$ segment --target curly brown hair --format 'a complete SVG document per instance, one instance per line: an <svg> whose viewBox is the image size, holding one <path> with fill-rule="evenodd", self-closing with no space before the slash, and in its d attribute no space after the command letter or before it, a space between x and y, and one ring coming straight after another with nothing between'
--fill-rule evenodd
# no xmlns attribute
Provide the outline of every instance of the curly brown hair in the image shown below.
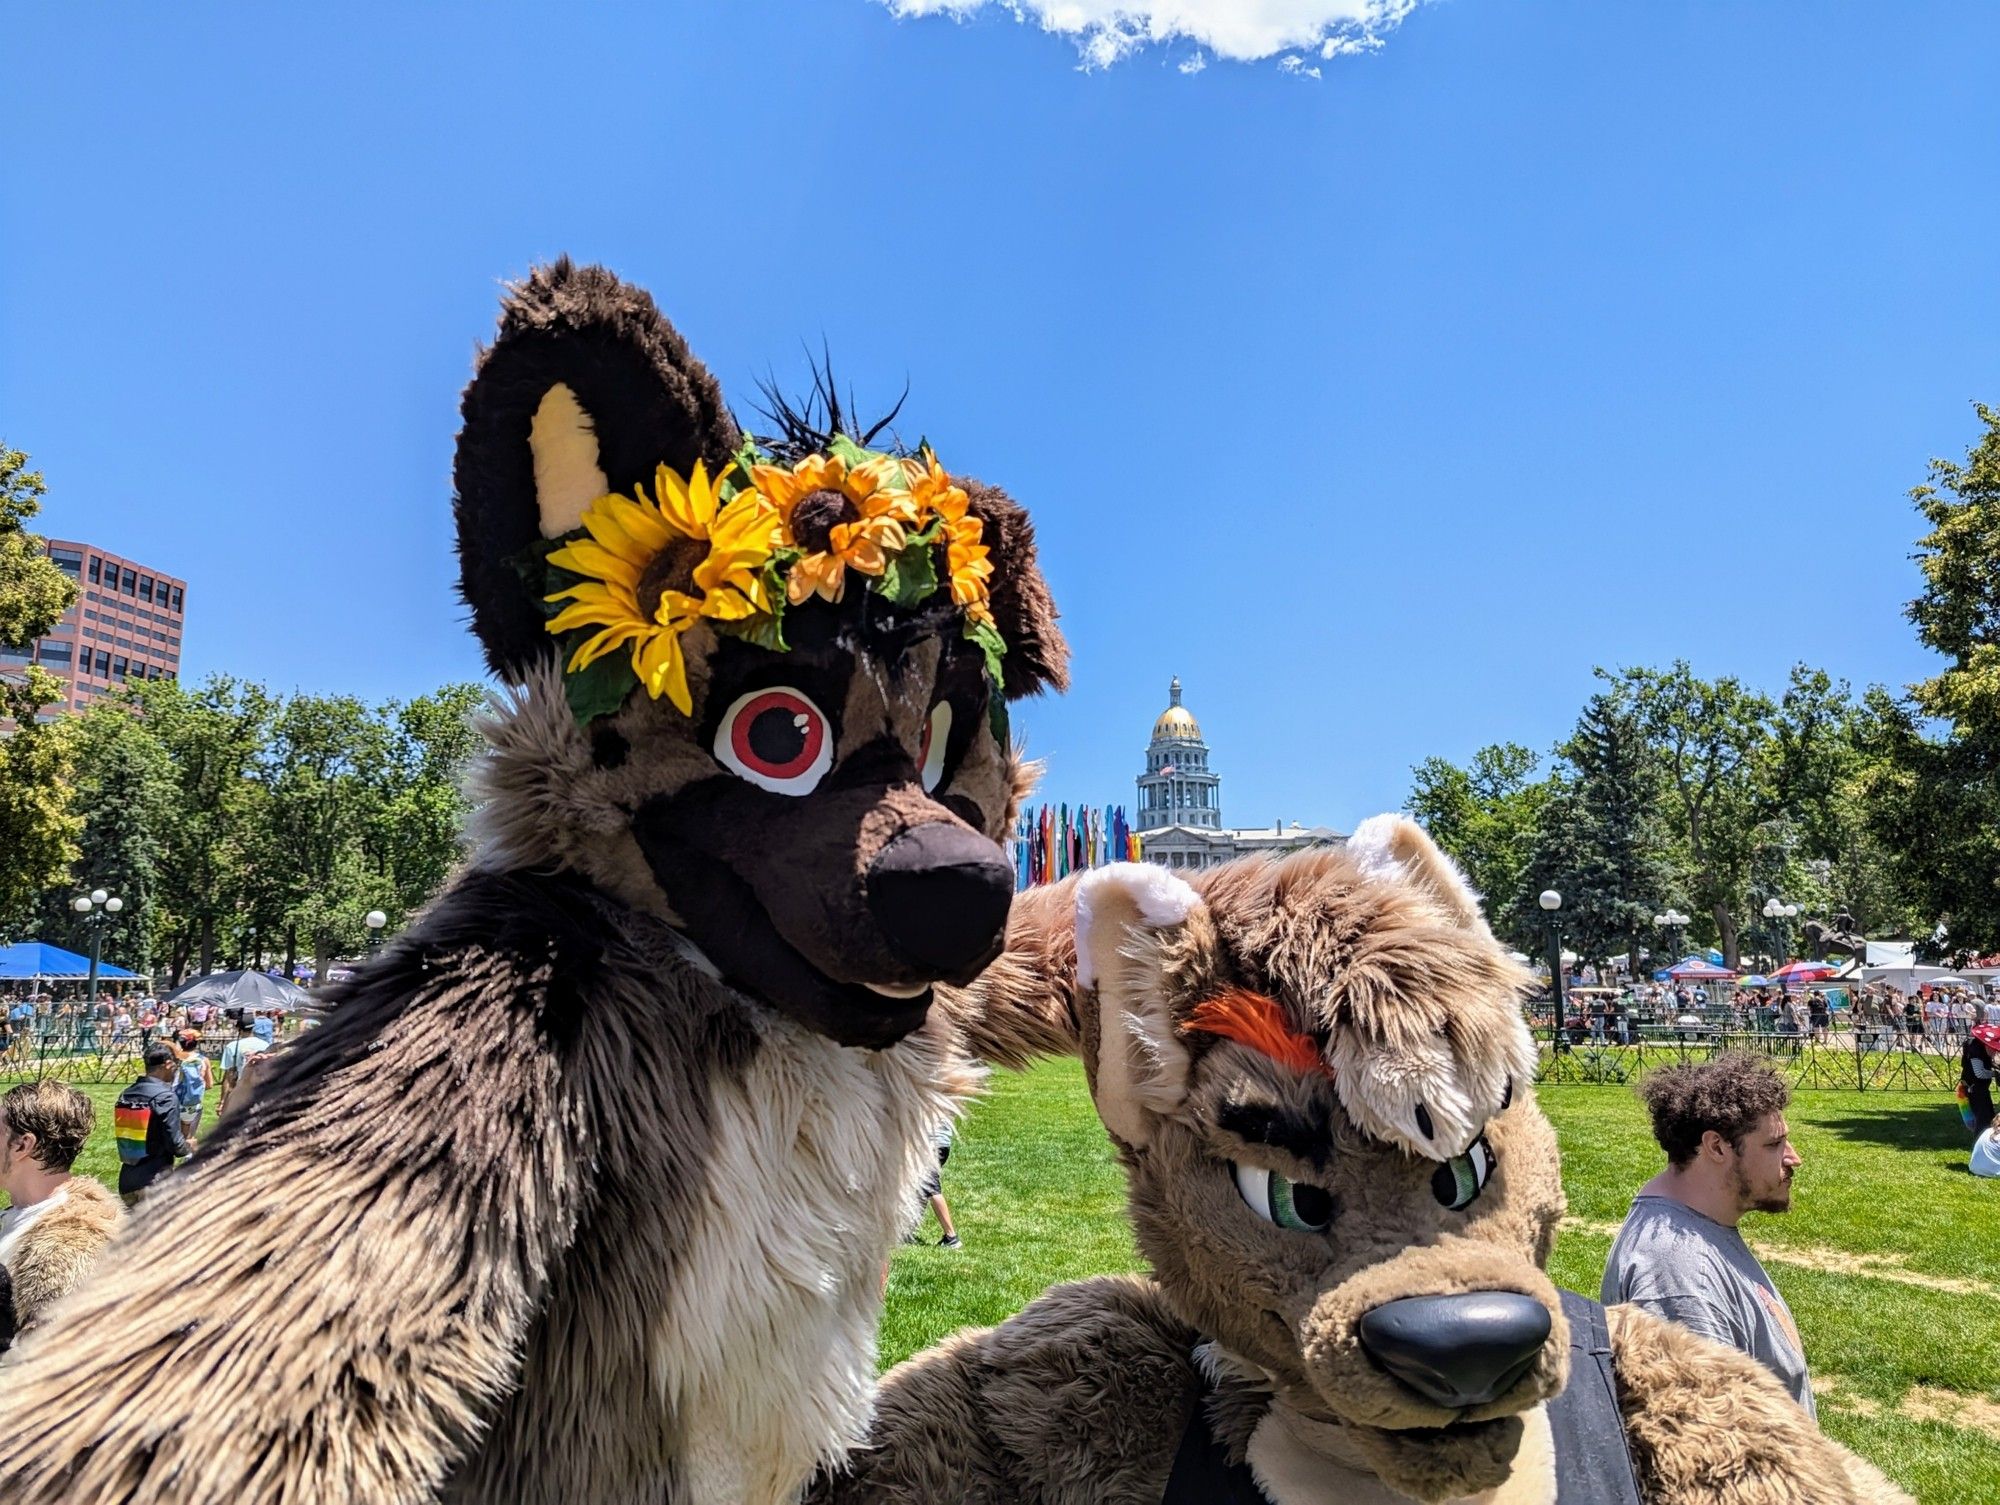
<svg viewBox="0 0 2000 1505"><path fill-rule="evenodd" d="M88 1096L66 1083L50 1078L15 1086L0 1097L0 1113L7 1136L36 1135L35 1160L49 1171L67 1171L81 1152L94 1126L94 1107Z"/></svg>
<svg viewBox="0 0 2000 1505"><path fill-rule="evenodd" d="M1713 1129L1735 1148L1769 1114L1783 1111L1789 1101L1789 1087L1769 1064L1745 1054L1727 1053L1701 1064L1671 1067L1648 1074L1637 1089L1649 1112L1655 1137L1675 1168L1688 1164L1699 1150L1704 1133Z"/></svg>

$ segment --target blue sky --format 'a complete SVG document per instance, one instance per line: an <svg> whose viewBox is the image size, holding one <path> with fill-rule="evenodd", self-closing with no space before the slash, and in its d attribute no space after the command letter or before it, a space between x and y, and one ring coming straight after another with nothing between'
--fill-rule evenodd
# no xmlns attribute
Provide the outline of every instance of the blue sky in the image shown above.
<svg viewBox="0 0 2000 1505"><path fill-rule="evenodd" d="M1907 682L1928 669L1899 609L1916 587L1906 489L1973 439L1972 398L2000 401L2000 199L1990 189L2000 98L1976 60L2000 55L2000 10L1986 5L1422 3L1357 56L1183 36L1084 71L1090 47L987 6L967 21L898 15L876 0L624 5L10 6L0 159L0 436L32 453L52 488L44 522L189 578L188 675L223 669L289 687L402 697L481 670L453 592L448 475L458 396L504 280L563 250L646 284L745 409L761 375L795 386L822 339L865 403L911 388L906 415L952 465L1004 484L1032 509L1077 658L1070 696L1017 715L1058 799L1125 799L1173 672L1212 740L1229 820L1351 823L1404 797L1411 763L1507 737L1544 747L1564 733L1598 665L1689 660L1775 688L1797 658L1859 681ZM1270 0L1269 14L1340 9Z"/></svg>

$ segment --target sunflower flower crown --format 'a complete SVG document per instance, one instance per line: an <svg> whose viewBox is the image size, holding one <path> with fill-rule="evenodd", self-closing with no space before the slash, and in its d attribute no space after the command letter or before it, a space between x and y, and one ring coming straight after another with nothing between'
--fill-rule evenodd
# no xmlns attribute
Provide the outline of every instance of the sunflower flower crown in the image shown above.
<svg viewBox="0 0 2000 1505"><path fill-rule="evenodd" d="M981 521L925 443L907 457L871 450L837 434L825 450L787 465L774 463L750 442L713 478L699 459L687 477L661 464L650 497L643 484L590 502L577 529L559 538L542 556L549 584L547 629L564 647L566 696L579 722L614 713L636 685L690 715L693 708L682 636L699 622L777 652L789 651L783 630L786 611L815 597L839 603L850 589L864 589L896 607L915 608L945 596L963 613L963 636L982 650L999 708L1000 660L1006 649L990 610L991 563Z"/></svg>

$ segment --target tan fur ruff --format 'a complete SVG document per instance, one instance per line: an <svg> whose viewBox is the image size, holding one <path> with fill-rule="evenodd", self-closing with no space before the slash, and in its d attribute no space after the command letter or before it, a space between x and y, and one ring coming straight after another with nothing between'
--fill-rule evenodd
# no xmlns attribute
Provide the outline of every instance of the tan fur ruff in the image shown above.
<svg viewBox="0 0 2000 1505"><path fill-rule="evenodd" d="M118 1198L93 1178L78 1175L68 1180L62 1203L39 1216L17 1242L8 1261L17 1323L24 1330L39 1322L57 1302L80 1283L122 1221L123 1207Z"/></svg>

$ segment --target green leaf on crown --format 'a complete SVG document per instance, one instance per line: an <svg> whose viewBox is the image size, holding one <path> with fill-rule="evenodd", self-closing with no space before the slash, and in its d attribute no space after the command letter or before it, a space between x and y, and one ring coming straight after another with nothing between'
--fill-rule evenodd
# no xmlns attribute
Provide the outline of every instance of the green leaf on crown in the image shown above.
<svg viewBox="0 0 2000 1505"><path fill-rule="evenodd" d="M753 467L767 462L767 458L757 447L753 440L746 438L734 455L718 483L718 494L725 505L739 495L753 489L751 477Z"/></svg>
<svg viewBox="0 0 2000 1505"><path fill-rule="evenodd" d="M898 607L912 607L927 599L937 591L939 584L935 546L940 532L940 524L934 521L918 533L909 536L904 549L889 557L883 573L873 584L874 591Z"/></svg>
<svg viewBox="0 0 2000 1505"><path fill-rule="evenodd" d="M826 453L842 459L851 470L883 457L879 453L865 449L847 435L835 434L828 446Z"/></svg>
<svg viewBox="0 0 2000 1505"><path fill-rule="evenodd" d="M967 620L962 636L981 649L989 685L989 723L995 739L1005 748L1008 742L1008 716L1003 685L1002 666L1006 645L996 626L990 622L975 622Z"/></svg>
<svg viewBox="0 0 2000 1505"><path fill-rule="evenodd" d="M715 623L717 630L769 651L782 653L791 651L783 633L783 617L787 607L786 574L802 555L802 551L792 547L779 547L764 564L761 577L767 597L774 605L774 611L768 614L760 614L735 622Z"/></svg>
<svg viewBox="0 0 2000 1505"><path fill-rule="evenodd" d="M632 691L638 687L638 679L632 668L629 650L621 648L594 661L582 669L566 673L563 679L566 699L579 724L586 725L596 718L615 714ZM578 644L590 634L585 632L566 635L561 648L565 665Z"/></svg>
<svg viewBox="0 0 2000 1505"><path fill-rule="evenodd" d="M737 638L767 651L779 653L789 652L789 645L783 634L782 610L772 614L759 614L737 621L714 624L718 632Z"/></svg>

